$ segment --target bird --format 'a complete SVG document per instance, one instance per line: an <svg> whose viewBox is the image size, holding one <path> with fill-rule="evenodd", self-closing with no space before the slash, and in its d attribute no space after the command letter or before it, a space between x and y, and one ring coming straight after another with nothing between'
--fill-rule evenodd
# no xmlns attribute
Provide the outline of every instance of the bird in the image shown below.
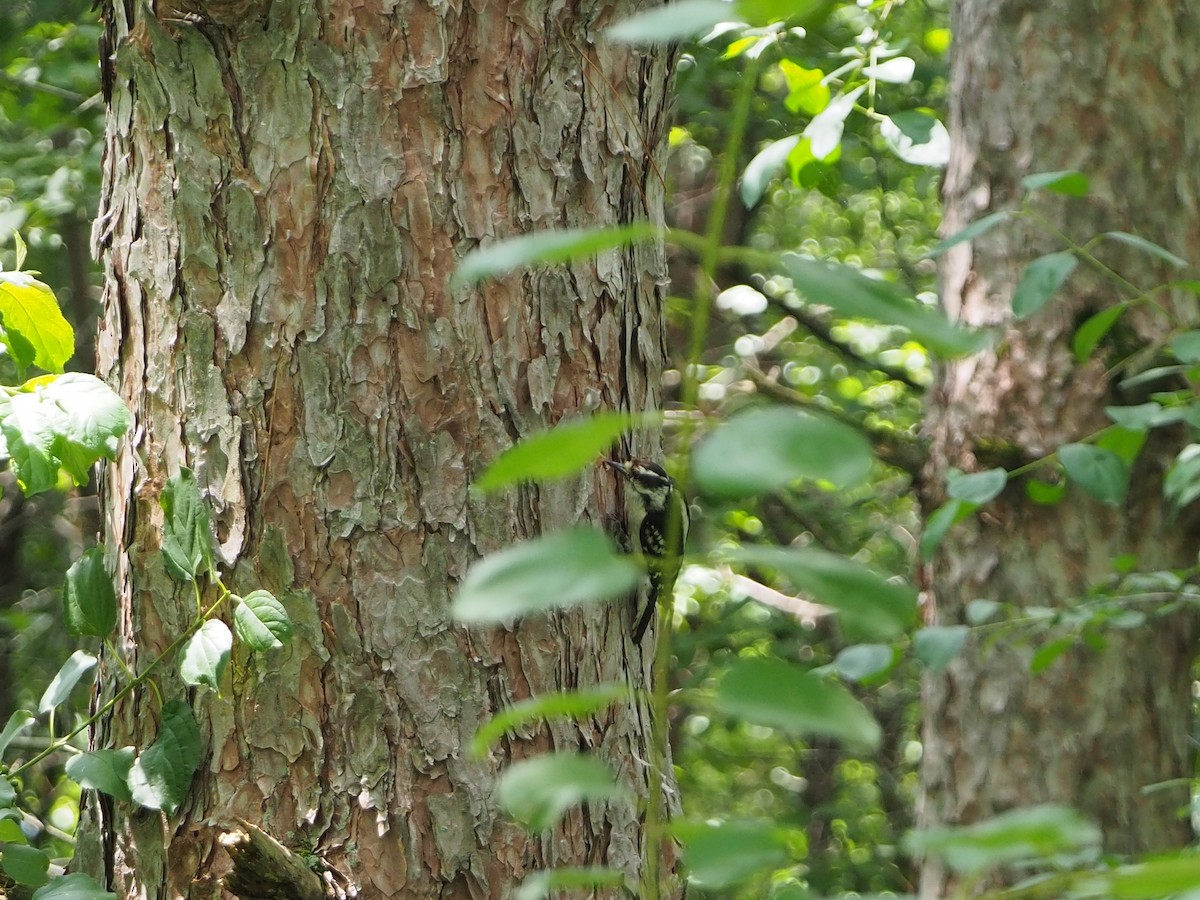
<svg viewBox="0 0 1200 900"><path fill-rule="evenodd" d="M642 458L636 458L625 461L605 459L604 464L620 475L624 484L626 524L633 551L641 556L649 577L649 587L644 607L635 611L633 635L635 644L640 644L660 601L670 597L682 563L682 557L690 522L687 504L674 481L658 463Z"/></svg>

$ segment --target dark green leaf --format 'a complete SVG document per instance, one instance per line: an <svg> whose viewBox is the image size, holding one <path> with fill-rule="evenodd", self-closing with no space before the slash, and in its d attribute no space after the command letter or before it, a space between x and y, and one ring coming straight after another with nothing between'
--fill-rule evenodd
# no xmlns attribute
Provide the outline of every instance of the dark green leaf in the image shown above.
<svg viewBox="0 0 1200 900"><path fill-rule="evenodd" d="M599 890L606 888L619 889L624 888L624 895L633 896L632 890L628 889L625 873L615 869L600 867L562 867L537 872L527 877L513 895L513 900L546 900L553 895L578 897L603 895L608 896L611 892Z"/></svg>
<svg viewBox="0 0 1200 900"><path fill-rule="evenodd" d="M41 850L32 847L14 843L6 843L0 849L0 861L6 874L24 887L36 887L46 884L49 880L48 872L50 859L48 855Z"/></svg>
<svg viewBox="0 0 1200 900"><path fill-rule="evenodd" d="M451 287L455 288L502 275L516 269L537 265L549 265L584 258L591 258L604 251L651 239L659 232L646 221L628 225L603 228L550 230L505 240L471 251L460 262L451 279Z"/></svg>
<svg viewBox="0 0 1200 900"><path fill-rule="evenodd" d="M833 265L792 254L784 254L782 260L784 271L809 302L827 305L844 317L863 318L908 329L914 339L941 356L960 356L976 352L988 343L989 335L985 332L968 330L953 323L939 310L916 302L895 284L869 277L853 266Z"/></svg>
<svg viewBox="0 0 1200 900"><path fill-rule="evenodd" d="M1069 170L1031 174L1022 179L1022 186L1029 191L1045 189L1068 196L1083 197L1089 193L1090 187L1089 179L1081 172Z"/></svg>
<svg viewBox="0 0 1200 900"><path fill-rule="evenodd" d="M73 873L54 879L34 893L32 900L116 900L116 894L104 890L91 876L81 873Z"/></svg>
<svg viewBox="0 0 1200 900"><path fill-rule="evenodd" d="M140 754L130 770L129 784L134 802L153 810L162 810L172 815L186 796L201 759L201 736L191 708L181 700L172 700L164 706L158 734L153 744Z"/></svg>
<svg viewBox="0 0 1200 900"><path fill-rule="evenodd" d="M630 689L627 684L620 683L549 694L521 701L499 712L478 728L473 738L471 747L473 755L484 756L489 746L504 733L515 729L529 722L561 717L577 720L600 711L629 696Z"/></svg>
<svg viewBox="0 0 1200 900"><path fill-rule="evenodd" d="M277 649L290 642L293 632L292 623L282 603L269 592L261 589L253 591L234 604L234 629L239 639L255 652Z"/></svg>
<svg viewBox="0 0 1200 900"><path fill-rule="evenodd" d="M74 652L62 666L44 692L39 704L39 713L44 714L49 713L66 700L81 677L96 665L98 659L89 653L79 650Z"/></svg>
<svg viewBox="0 0 1200 900"><path fill-rule="evenodd" d="M1127 430L1143 432L1152 428L1180 421L1185 418L1187 411L1184 407L1164 407L1153 401L1135 406L1115 407L1106 407L1105 412L1115 423Z"/></svg>
<svg viewBox="0 0 1200 900"><path fill-rule="evenodd" d="M930 672L936 674L945 669L961 650L969 633L967 626L933 626L920 629L914 636L914 650L917 657Z"/></svg>
<svg viewBox="0 0 1200 900"><path fill-rule="evenodd" d="M209 512L191 469L181 467L178 474L169 479L162 492L160 502L165 514L162 550L168 572L180 581L193 581L197 575L209 572L212 567L212 541Z"/></svg>
<svg viewBox="0 0 1200 900"><path fill-rule="evenodd" d="M800 479L827 481L838 487L852 486L862 482L870 472L874 460L869 442L855 429L829 418L773 405L752 410L734 416L714 430L697 448L694 454L692 475L698 488L709 495L721 497L742 497L781 489Z"/></svg>
<svg viewBox="0 0 1200 900"><path fill-rule="evenodd" d="M50 288L26 272L0 272L0 320L7 339L6 343L21 369L34 365L48 372L59 373L74 353L75 343L73 330L60 311L56 297Z"/></svg>
<svg viewBox="0 0 1200 900"><path fill-rule="evenodd" d="M65 768L67 775L86 789L97 790L124 801L132 801L128 782L130 771L134 761L134 748L126 747L118 750L107 749L94 751L74 756L67 761Z"/></svg>
<svg viewBox="0 0 1200 900"><path fill-rule="evenodd" d="M489 555L469 570L452 605L452 615L461 621L480 623L501 623L526 614L614 598L634 588L642 576L642 569L631 560L619 554L609 538L595 529L583 527L535 538Z"/></svg>
<svg viewBox="0 0 1200 900"><path fill-rule="evenodd" d="M28 711L20 709L12 713L0 735L0 756L2 756L7 747L15 737L28 728L36 721L36 717Z"/></svg>
<svg viewBox="0 0 1200 900"><path fill-rule="evenodd" d="M1185 365L1168 365L1151 368L1125 378L1120 383L1120 387L1127 391L1138 386L1156 381L1181 375L1186 376L1191 366Z"/></svg>
<svg viewBox="0 0 1200 900"><path fill-rule="evenodd" d="M1011 217L1011 213L1003 210L986 216L968 225L964 228L937 243L928 254L928 258L936 258L951 248L961 243L973 240Z"/></svg>
<svg viewBox="0 0 1200 900"><path fill-rule="evenodd" d="M1073 635L1067 635L1046 642L1035 651L1030 662L1030 671L1034 674L1039 674L1051 666L1055 661L1076 644L1077 638Z"/></svg>
<svg viewBox="0 0 1200 900"><path fill-rule="evenodd" d="M647 44L676 42L690 37L701 36L718 23L739 19L734 6L721 0L681 0L666 6L653 8L634 15L607 29L603 34L606 40L618 43Z"/></svg>
<svg viewBox="0 0 1200 900"><path fill-rule="evenodd" d="M973 514L977 505L960 500L952 499L933 512L926 520L919 544L922 560L929 562L952 526Z"/></svg>
<svg viewBox="0 0 1200 900"><path fill-rule="evenodd" d="M746 166L741 181L741 195L744 205L748 208L755 206L761 198L766 188L787 160L789 156L803 138L797 134L772 142L762 149Z"/></svg>
<svg viewBox="0 0 1200 900"><path fill-rule="evenodd" d="M1009 811L986 821L967 826L934 828L909 833L903 842L907 852L913 855L928 855L943 859L953 870L963 873L977 873L1019 860L1047 859L1058 854L1089 848L1098 848L1101 836L1099 829L1072 809L1059 806L1046 805Z"/></svg>
<svg viewBox="0 0 1200 900"><path fill-rule="evenodd" d="M860 681L868 679L889 669L895 661L895 652L891 646L884 644L855 644L842 649L833 660L833 667L841 677L850 681Z"/></svg>
<svg viewBox="0 0 1200 900"><path fill-rule="evenodd" d="M7 398L0 410L0 427L19 482L25 494L34 494L57 486L59 468L66 470L77 485L87 483L92 466L99 458L114 458L119 438L130 426L132 418L120 398L98 378L80 373L68 373L63 375L39 377L26 383L21 391Z"/></svg>
<svg viewBox="0 0 1200 900"><path fill-rule="evenodd" d="M497 457L475 483L475 487L485 492L497 490L524 481L546 482L567 477L594 463L599 455L607 451L621 435L648 421L650 417L611 412L597 414L588 418L561 423L553 428L527 437Z"/></svg>
<svg viewBox="0 0 1200 900"><path fill-rule="evenodd" d="M1172 353L1183 362L1188 363L1200 362L1200 330L1192 330L1175 336L1171 341L1170 346Z"/></svg>
<svg viewBox="0 0 1200 900"><path fill-rule="evenodd" d="M67 571L63 588L64 620L69 633L75 636L87 635L105 637L110 634L115 627L117 619L117 604L112 577L105 567L103 546L97 546L86 551Z"/></svg>
<svg viewBox="0 0 1200 900"><path fill-rule="evenodd" d="M215 691L219 689L219 682L228 663L232 647L232 634L223 621L211 619L204 622L194 635L188 640L183 649L180 665L180 675L184 683L193 686L206 686Z"/></svg>
<svg viewBox="0 0 1200 900"><path fill-rule="evenodd" d="M842 687L780 660L762 658L739 660L731 666L719 683L714 698L715 705L723 712L755 724L778 728L795 735L818 735L833 738L858 748L869 749L879 745L881 729L868 710Z"/></svg>
<svg viewBox="0 0 1200 900"><path fill-rule="evenodd" d="M729 558L740 566L766 568L779 572L798 589L814 601L837 609L844 629L853 637L869 640L885 640L902 634L916 622L918 598L910 586L891 582L852 559L813 547L791 548L772 546L745 546L730 552Z"/></svg>
<svg viewBox="0 0 1200 900"><path fill-rule="evenodd" d="M1172 253L1159 245L1137 235L1119 231L1105 232L1102 236L1137 248L1167 262L1177 268L1184 268L1188 267L1188 261Z"/></svg>
<svg viewBox="0 0 1200 900"><path fill-rule="evenodd" d="M554 753L541 755L515 763L500 775L497 792L501 807L532 831L542 832L553 828L566 811L583 801L602 801L618 799L623 795L610 768L598 758L571 753Z"/></svg>
<svg viewBox="0 0 1200 900"><path fill-rule="evenodd" d="M1119 505L1127 492L1130 474L1129 465L1115 453L1103 448L1086 444L1075 443L1064 445L1058 449L1057 454L1059 460L1071 481L1093 497L1111 505Z"/></svg>
<svg viewBox="0 0 1200 900"><path fill-rule="evenodd" d="M985 504L1000 494L1007 483L1008 472L1001 468L996 468L980 472L968 474L959 473L947 478L947 490L950 497L977 505Z"/></svg>
<svg viewBox="0 0 1200 900"><path fill-rule="evenodd" d="M728 888L762 873L778 867L788 859L782 830L772 824L751 822L708 822L680 820L671 824L671 832L683 846L689 881L701 888L710 891Z"/></svg>
<svg viewBox="0 0 1200 900"><path fill-rule="evenodd" d="M1088 318L1076 331L1071 345L1077 362L1084 362L1089 358L1097 345L1108 333L1128 308L1125 304L1118 304L1104 309Z"/></svg>
<svg viewBox="0 0 1200 900"><path fill-rule="evenodd" d="M1042 309L1060 288L1077 266L1078 260L1072 253L1064 251L1046 255L1032 261L1025 269L1015 290L1012 301L1013 311L1018 319L1027 318Z"/></svg>

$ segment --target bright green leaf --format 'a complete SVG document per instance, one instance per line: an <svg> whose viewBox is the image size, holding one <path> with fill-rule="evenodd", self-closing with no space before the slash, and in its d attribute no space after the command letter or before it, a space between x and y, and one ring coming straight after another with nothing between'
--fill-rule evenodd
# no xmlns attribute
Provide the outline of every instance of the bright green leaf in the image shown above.
<svg viewBox="0 0 1200 900"><path fill-rule="evenodd" d="M768 185L787 160L793 150L801 141L801 135L793 135L773 142L762 149L747 165L741 180L741 197L746 207L751 208L757 204Z"/></svg>
<svg viewBox="0 0 1200 900"><path fill-rule="evenodd" d="M201 736L192 710L184 701L174 700L167 703L162 710L159 732L154 742L137 757L130 771L129 784L134 802L153 810L162 810L172 815L186 796L201 759Z"/></svg>
<svg viewBox="0 0 1200 900"><path fill-rule="evenodd" d="M1077 644L1077 637L1073 635L1065 635L1046 642L1037 649L1031 658L1029 666L1031 674L1039 674L1047 669L1059 658Z"/></svg>
<svg viewBox="0 0 1200 900"><path fill-rule="evenodd" d="M67 571L63 589L64 619L68 632L76 637L86 635L105 637L111 633L117 623L117 602L112 577L105 566L103 546L97 546L86 551Z"/></svg>
<svg viewBox="0 0 1200 900"><path fill-rule="evenodd" d="M72 873L54 879L33 893L32 900L116 900L116 894L106 891L89 875L82 873Z"/></svg>
<svg viewBox="0 0 1200 900"><path fill-rule="evenodd" d="M798 25L811 29L819 25L837 4L832 0L735 0L733 5L738 14L738 18L756 26L766 26L778 23L786 23L794 26Z"/></svg>
<svg viewBox="0 0 1200 900"><path fill-rule="evenodd" d="M1182 899L1185 893L1194 900L1196 888L1200 888L1200 857L1189 854L1151 859L1105 871L1097 871L1095 879L1087 879L1086 885L1097 889L1097 893L1088 895L1125 900L1157 900L1164 897L1177 897Z"/></svg>
<svg viewBox="0 0 1200 900"><path fill-rule="evenodd" d="M802 113L813 117L827 107L830 100L830 91L824 80L824 73L818 69L807 69L786 58L779 62L780 69L784 76L788 86L788 94L785 100L785 105L793 114Z"/></svg>
<svg viewBox="0 0 1200 900"><path fill-rule="evenodd" d="M269 592L261 589L253 591L234 604L234 629L239 639L255 652L277 649L290 642L293 632L292 623L282 603Z"/></svg>
<svg viewBox="0 0 1200 900"><path fill-rule="evenodd" d="M926 519L919 543L922 560L929 562L951 527L973 514L978 507L974 504L961 500L952 499L936 510Z"/></svg>
<svg viewBox="0 0 1200 900"><path fill-rule="evenodd" d="M895 652L891 646L884 644L855 644L844 648L838 653L833 662L833 667L842 678L851 681L863 681L888 670L895 662Z"/></svg>
<svg viewBox="0 0 1200 900"><path fill-rule="evenodd" d="M1153 401L1133 406L1118 407L1114 406L1106 407L1105 412L1113 422L1128 430L1144 431L1183 420L1187 412L1185 407L1164 407Z"/></svg>
<svg viewBox="0 0 1200 900"><path fill-rule="evenodd" d="M6 843L0 849L0 862L5 873L18 883L27 887L37 887L45 884L50 880L48 873L50 858L44 851L32 847L14 843Z"/></svg>
<svg viewBox="0 0 1200 900"><path fill-rule="evenodd" d="M968 474L959 473L947 478L947 491L951 498L979 505L985 504L999 495L1007 484L1008 472L1002 468L996 468L980 472Z"/></svg>
<svg viewBox="0 0 1200 900"><path fill-rule="evenodd" d="M1119 231L1105 232L1102 237L1127 244L1165 261L1177 268L1185 268L1189 265L1188 261L1172 253L1159 245L1137 235Z"/></svg>
<svg viewBox="0 0 1200 900"><path fill-rule="evenodd" d="M1101 836L1099 829L1073 810L1062 806L1046 805L1012 810L985 821L966 826L933 828L908 833L902 844L910 855L927 855L941 858L954 870L961 873L979 873L1007 863L1037 859L1046 860L1058 854L1099 847Z"/></svg>
<svg viewBox="0 0 1200 900"><path fill-rule="evenodd" d="M1041 310L1061 287L1078 265L1078 259L1070 252L1063 251L1046 255L1034 260L1025 268L1014 292L1012 300L1013 311L1018 319L1024 319Z"/></svg>
<svg viewBox="0 0 1200 900"><path fill-rule="evenodd" d="M566 811L582 802L615 800L623 796L611 769L598 758L574 753L553 753L540 755L515 763L501 774L497 789L498 800L503 809L533 832L543 832L554 827Z"/></svg>
<svg viewBox="0 0 1200 900"><path fill-rule="evenodd" d="M481 491L494 491L524 481L544 482L568 477L596 462L598 456L608 450L620 436L650 419L625 413L608 412L562 423L551 429L531 435L499 455L473 485Z"/></svg>
<svg viewBox="0 0 1200 900"><path fill-rule="evenodd" d="M1026 495L1035 503L1042 505L1054 505L1060 502L1065 496L1068 484L1065 480L1053 483L1043 481L1036 479L1030 479L1025 482Z"/></svg>
<svg viewBox="0 0 1200 900"><path fill-rule="evenodd" d="M535 872L524 880L512 896L514 900L547 900L552 896L570 896L575 897L607 895L613 892L600 889L623 889L624 895L633 896L633 891L628 888L625 874L621 870L595 866L591 867L561 867Z"/></svg>
<svg viewBox="0 0 1200 900"><path fill-rule="evenodd" d="M1114 452L1093 445L1076 443L1064 445L1058 449L1057 456L1071 482L1095 498L1112 505L1118 505L1124 497L1128 488L1130 473L1129 465Z"/></svg>
<svg viewBox="0 0 1200 900"><path fill-rule="evenodd" d="M853 109L858 97L866 90L866 85L862 85L831 100L824 109L811 120L802 135L810 140L812 155L819 160L824 160L839 147L843 133L845 120Z"/></svg>
<svg viewBox="0 0 1200 900"><path fill-rule="evenodd" d="M461 621L479 623L501 623L526 614L614 598L634 588L642 576L642 569L628 558L619 554L609 538L595 529L582 527L571 530L556 532L515 545L487 556L469 570L452 605L452 615Z"/></svg>
<svg viewBox="0 0 1200 900"><path fill-rule="evenodd" d="M966 641L969 631L968 626L933 626L923 628L916 632L913 639L914 653L929 672L935 674L943 671L959 653Z"/></svg>
<svg viewBox="0 0 1200 900"><path fill-rule="evenodd" d="M181 467L178 474L169 479L160 496L160 503L165 514L162 550L167 570L174 577L183 582L193 581L197 575L209 572L212 567L212 538L208 508L200 493L194 474L187 467Z"/></svg>
<svg viewBox="0 0 1200 900"><path fill-rule="evenodd" d="M536 265L547 265L592 257L604 251L651 239L659 232L648 222L638 222L631 225L586 229L549 230L500 241L472 251L465 256L456 269L451 280L452 288L499 276L516 269Z"/></svg>
<svg viewBox="0 0 1200 900"><path fill-rule="evenodd" d="M36 721L36 717L27 710L19 709L11 714L4 728L0 733L0 756L2 756L7 747L15 737L28 728Z"/></svg>
<svg viewBox="0 0 1200 900"><path fill-rule="evenodd" d="M746 822L708 822L681 820L671 823L671 833L683 846L689 881L708 892L730 887L782 865L787 859L785 836L781 829L768 823Z"/></svg>
<svg viewBox="0 0 1200 900"><path fill-rule="evenodd" d="M869 319L907 329L915 339L941 356L959 356L975 352L987 344L989 337L986 332L969 330L952 323L940 310L917 303L900 288L892 283L869 277L854 267L828 264L789 253L782 256L783 270L809 302L827 305L843 316Z"/></svg>
<svg viewBox="0 0 1200 900"><path fill-rule="evenodd" d="M44 692L39 704L39 714L45 714L51 712L66 700L81 677L95 666L98 660L93 655L81 650L76 650L60 668Z"/></svg>
<svg viewBox="0 0 1200 900"><path fill-rule="evenodd" d="M847 557L813 547L744 546L729 553L729 559L740 566L772 569L784 575L793 586L816 602L837 609L843 628L853 637L868 640L885 640L902 634L915 623L917 616L917 596L910 586L889 581L863 565Z"/></svg>
<svg viewBox="0 0 1200 900"><path fill-rule="evenodd" d="M50 288L26 272L0 272L0 322L6 337L5 343L14 359L22 369L34 365L48 372L59 373L74 353L75 342L73 329L62 314L54 294Z"/></svg>
<svg viewBox="0 0 1200 900"><path fill-rule="evenodd" d="M1187 363L1195 363L1200 362L1200 330L1192 330L1177 335L1170 341L1170 348L1173 354L1181 361Z"/></svg>
<svg viewBox="0 0 1200 900"><path fill-rule="evenodd" d="M857 748L870 749L878 745L882 730L868 710L843 687L778 659L740 659L729 668L718 684L713 700L717 708L727 714L755 724L778 728L795 735L817 735L836 739Z"/></svg>
<svg viewBox="0 0 1200 900"><path fill-rule="evenodd" d="M216 619L206 620L184 646L180 666L180 675L184 683L193 686L206 686L215 691L219 689L219 682L228 663L232 647L232 634L225 623Z"/></svg>
<svg viewBox="0 0 1200 900"><path fill-rule="evenodd" d="M533 721L540 721L552 718L566 718L577 720L605 709L613 704L630 696L630 687L622 682L585 689L553 693L524 700L498 712L476 730L471 747L474 756L485 756L488 747L503 734Z"/></svg>
<svg viewBox="0 0 1200 900"><path fill-rule="evenodd" d="M65 768L67 775L80 784L83 788L100 791L121 800L128 801L132 799L128 783L130 771L134 762L134 747L126 747L121 749L107 749L88 752L71 757L67 762Z"/></svg>
<svg viewBox="0 0 1200 900"><path fill-rule="evenodd" d="M1084 321L1076 331L1072 341L1072 348L1077 362L1086 361L1091 355L1097 345L1108 333L1128 308L1124 303L1113 306L1107 307Z"/></svg>
<svg viewBox="0 0 1200 900"><path fill-rule="evenodd" d="M1104 430L1096 437L1094 445L1099 448L1113 453L1130 469L1135 463L1148 437L1146 431L1142 430L1124 428L1118 424Z"/></svg>
<svg viewBox="0 0 1200 900"><path fill-rule="evenodd" d="M739 18L733 5L721 0L681 0L666 6L653 8L634 15L607 29L604 33L605 40L617 43L646 44L669 43L701 35L720 22L735 20Z"/></svg>
<svg viewBox="0 0 1200 900"><path fill-rule="evenodd" d="M1022 178L1022 186L1028 191L1046 189L1066 196L1083 197L1089 193L1090 187L1090 182L1087 176L1080 172L1071 170L1058 171L1032 174Z"/></svg>
<svg viewBox="0 0 1200 900"><path fill-rule="evenodd" d="M960 230L938 242L928 254L928 258L936 258L957 244L970 241L980 236L1011 217L1011 213L1007 211L999 211L979 219Z"/></svg>

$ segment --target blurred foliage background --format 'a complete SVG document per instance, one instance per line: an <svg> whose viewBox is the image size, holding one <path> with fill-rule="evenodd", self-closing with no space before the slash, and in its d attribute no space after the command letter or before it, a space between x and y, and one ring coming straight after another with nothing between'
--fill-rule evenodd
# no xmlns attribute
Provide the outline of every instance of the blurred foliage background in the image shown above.
<svg viewBox="0 0 1200 900"><path fill-rule="evenodd" d="M784 834L793 862L738 889L692 896L765 897L911 890L914 876L896 845L911 823L920 748L916 665L896 648L884 662L847 655L845 637L823 612L777 590L767 577L696 565L686 569L678 596L675 682L684 700L671 727L683 811L693 817L769 821ZM752 502L705 508L698 543L708 546L766 543L823 547L899 577L911 577L917 515L911 494L913 447L929 364L923 349L887 327L844 321L802 304L786 279L733 269L721 272L721 290L704 357L701 402L704 411L723 418L762 392L791 405L825 408L871 435L892 465L879 463L870 485L839 493L810 486ZM839 149L823 162L796 152L754 205L735 205L726 222L727 241L767 249L786 249L901 274L917 297L933 300L935 268L923 255L936 240L940 168L904 161L881 135L878 117L919 110L941 118L946 92L947 10L944 2L840 3L812 33L778 33L762 46L749 137L737 151L740 172L764 146L802 131L821 105L805 92L847 61L901 53L916 63L907 82L873 84L867 113L848 116ZM28 262L57 293L81 340L74 366L91 369L99 277L91 255L90 223L97 206L103 113L97 56L98 14L87 0L11 0L0 9L0 263L13 266L11 233L18 228L31 248ZM7 482L0 503L0 722L19 706L32 707L71 648L58 623L59 586L66 567L96 538L96 502L89 493L52 493L28 502ZM873 756L854 755L832 742L794 740L774 730L702 714L687 705L688 693L710 691L714 674L734 659L768 652L837 671L884 725L885 740ZM756 47L716 33L682 54L667 177L672 224L703 232L734 93L741 88ZM53 758L38 782L25 785L43 815L42 842L66 848L78 798ZM669 396L685 352L688 303L672 298L671 330L677 370L666 374ZM693 274L682 254L671 261L674 294L689 295Z"/></svg>

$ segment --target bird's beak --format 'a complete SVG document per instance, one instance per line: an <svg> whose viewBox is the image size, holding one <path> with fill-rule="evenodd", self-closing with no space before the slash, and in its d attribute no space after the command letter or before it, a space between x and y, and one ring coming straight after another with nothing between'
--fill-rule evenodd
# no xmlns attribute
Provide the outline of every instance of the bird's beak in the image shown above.
<svg viewBox="0 0 1200 900"><path fill-rule="evenodd" d="M603 461L605 465L624 476L629 477L629 469L628 464L606 459Z"/></svg>

